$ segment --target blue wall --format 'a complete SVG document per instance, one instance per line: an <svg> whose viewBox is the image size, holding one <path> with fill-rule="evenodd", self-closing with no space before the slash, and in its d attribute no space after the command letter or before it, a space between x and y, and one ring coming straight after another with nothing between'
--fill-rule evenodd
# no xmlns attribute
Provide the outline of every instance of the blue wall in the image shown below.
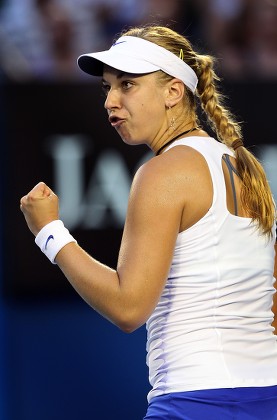
<svg viewBox="0 0 277 420"><path fill-rule="evenodd" d="M9 373L8 382L8 415L4 420L59 420L63 419L102 420L118 419L141 420L146 410L146 395L148 390L147 375L145 364L145 329L143 328L130 335L126 335L100 317L81 301L68 303L64 302L41 303L9 304L7 310L6 344L8 348L8 355L5 365Z"/></svg>

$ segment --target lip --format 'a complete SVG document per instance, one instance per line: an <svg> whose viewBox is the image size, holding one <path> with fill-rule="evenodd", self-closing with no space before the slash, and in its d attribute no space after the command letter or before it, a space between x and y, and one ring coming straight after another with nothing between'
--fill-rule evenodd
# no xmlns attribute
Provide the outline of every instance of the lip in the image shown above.
<svg viewBox="0 0 277 420"><path fill-rule="evenodd" d="M109 121L112 127L116 128L120 126L125 120L115 115L113 115L109 117Z"/></svg>

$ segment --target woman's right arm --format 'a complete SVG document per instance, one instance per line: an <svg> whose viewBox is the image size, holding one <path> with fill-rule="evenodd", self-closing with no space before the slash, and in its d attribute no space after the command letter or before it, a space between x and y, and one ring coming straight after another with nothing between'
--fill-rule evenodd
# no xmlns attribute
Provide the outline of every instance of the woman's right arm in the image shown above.
<svg viewBox="0 0 277 420"><path fill-rule="evenodd" d="M96 311L126 332L131 332L145 323L157 304L166 282L172 259L184 207L184 199L179 192L186 189L186 185L182 180L188 178L180 176L167 156L160 156L159 159L152 159L139 169L132 184L128 206L126 221L116 270L102 264L89 255L76 243L70 242L61 249L56 256L55 261L71 284L84 300ZM39 183L34 189L21 199L21 208L31 231L35 236L47 223L59 219L58 208L58 197L43 183ZM165 172L165 167L170 167Z"/></svg>

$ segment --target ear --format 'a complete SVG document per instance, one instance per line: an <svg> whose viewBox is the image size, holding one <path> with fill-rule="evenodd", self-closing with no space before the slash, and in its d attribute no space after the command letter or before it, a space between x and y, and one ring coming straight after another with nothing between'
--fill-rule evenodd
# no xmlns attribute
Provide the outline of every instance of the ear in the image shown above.
<svg viewBox="0 0 277 420"><path fill-rule="evenodd" d="M183 82L176 78L174 78L169 81L166 86L165 93L165 102L167 107L172 107L178 103L182 100L184 96L185 90L186 89L183 83Z"/></svg>

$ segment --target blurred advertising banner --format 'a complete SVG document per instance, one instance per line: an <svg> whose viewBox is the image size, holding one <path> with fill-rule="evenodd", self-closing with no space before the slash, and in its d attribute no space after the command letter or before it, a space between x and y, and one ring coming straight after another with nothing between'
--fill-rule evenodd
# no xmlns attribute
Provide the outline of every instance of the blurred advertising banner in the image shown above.
<svg viewBox="0 0 277 420"><path fill-rule="evenodd" d="M3 144L5 158L4 191L4 203L5 272L4 291L5 295L18 298L33 297L62 297L72 293L71 288L57 267L50 264L34 243L33 235L29 232L19 208L20 197L25 194L39 181L45 181L59 196L61 218L80 244L102 262L115 267L125 217L130 186L135 170L153 154L146 146L131 147L123 143L118 134L110 126L104 106L104 97L99 86L94 84L73 86L32 84L30 85L10 85L5 87L5 126Z"/></svg>
<svg viewBox="0 0 277 420"><path fill-rule="evenodd" d="M134 173L141 164L152 156L152 152L145 146L132 147L124 144L118 135L109 124L104 106L104 97L98 83L72 85L55 83L6 84L1 86L4 113L1 117L3 127L1 139L2 158L2 204L1 211L3 224L4 296L21 299L36 297L45 298L66 298L75 294L57 267L51 264L34 243L34 239L27 227L19 208L19 201L38 181L44 181L59 195L61 218L82 247L103 263L115 267L126 211L129 190ZM277 194L277 141L273 126L276 112L273 100L277 94L277 84L238 83L226 86L226 93L230 98L230 108L242 122L246 145L264 162L274 194Z"/></svg>

